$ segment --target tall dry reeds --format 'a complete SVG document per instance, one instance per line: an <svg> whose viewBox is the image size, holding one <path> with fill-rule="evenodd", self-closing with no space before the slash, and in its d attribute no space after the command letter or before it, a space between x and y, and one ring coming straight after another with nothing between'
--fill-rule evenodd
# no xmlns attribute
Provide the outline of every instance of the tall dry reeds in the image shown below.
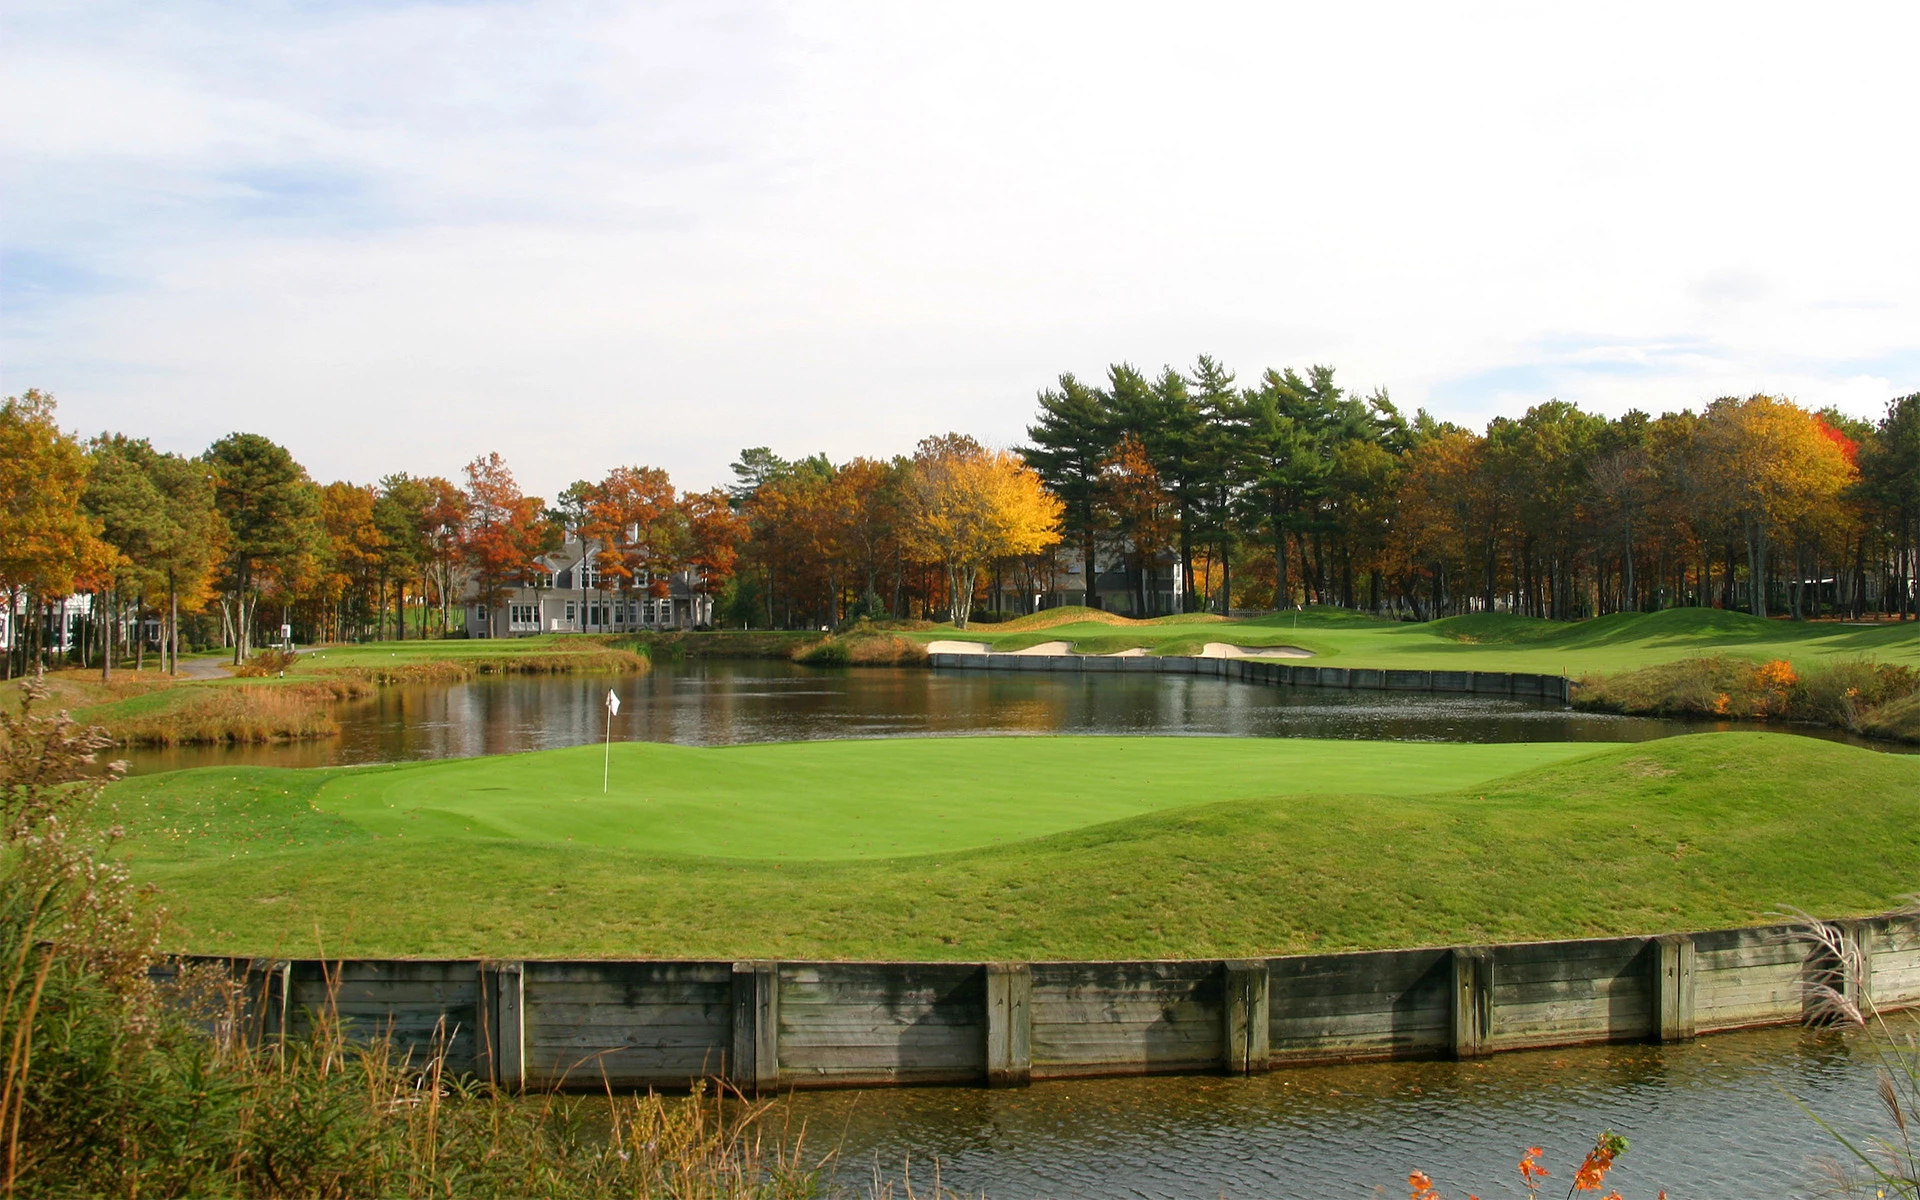
<svg viewBox="0 0 1920 1200"><path fill-rule="evenodd" d="M168 746L186 744L254 744L328 737L339 733L331 709L337 702L370 694L371 685L345 679L295 683L198 685L175 689L168 706L114 721L110 731L114 743L125 745Z"/></svg>
<svg viewBox="0 0 1920 1200"><path fill-rule="evenodd" d="M1871 999L1867 962L1856 939L1848 937L1839 926L1795 912L1792 937L1809 945L1817 968L1804 981L1810 1023L1864 1030L1877 1063L1875 1091L1887 1124L1880 1130L1841 1129L1796 1097L1796 1103L1833 1138L1841 1153L1819 1164L1836 1194L1920 1199L1920 1070L1920 1024L1909 1020L1897 1030ZM1920 920L1920 909L1910 909L1907 916Z"/></svg>

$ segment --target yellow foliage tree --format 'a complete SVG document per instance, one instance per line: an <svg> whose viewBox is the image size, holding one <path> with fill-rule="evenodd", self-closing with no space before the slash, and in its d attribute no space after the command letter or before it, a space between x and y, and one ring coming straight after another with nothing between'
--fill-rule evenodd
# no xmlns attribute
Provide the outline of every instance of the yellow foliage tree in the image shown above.
<svg viewBox="0 0 1920 1200"><path fill-rule="evenodd" d="M24 591L32 602L27 607L31 619L38 608L92 582L116 563L117 552L100 540L98 523L84 512L82 503L90 464L83 445L56 425L54 398L33 389L0 403L0 582L9 616L16 611L17 598ZM15 645L38 654L37 633L43 623L33 618L34 641L28 642L26 630L16 631Z"/></svg>
<svg viewBox="0 0 1920 1200"><path fill-rule="evenodd" d="M1018 456L1002 451L990 451L966 435L950 434L921 441L917 449L907 496L904 542L909 552L924 561L941 563L945 569L954 624L965 629L981 569L997 559L1035 553L1060 541L1061 502L1045 488L1040 479Z"/></svg>
<svg viewBox="0 0 1920 1200"><path fill-rule="evenodd" d="M1751 613L1767 616L1767 583L1770 577L1770 553L1774 542L1791 538L1813 518L1833 510L1841 494L1858 475L1840 447L1826 435L1814 415L1785 399L1757 394L1746 399L1723 398L1710 404L1700 428L1704 465L1726 519L1741 530L1746 545Z"/></svg>

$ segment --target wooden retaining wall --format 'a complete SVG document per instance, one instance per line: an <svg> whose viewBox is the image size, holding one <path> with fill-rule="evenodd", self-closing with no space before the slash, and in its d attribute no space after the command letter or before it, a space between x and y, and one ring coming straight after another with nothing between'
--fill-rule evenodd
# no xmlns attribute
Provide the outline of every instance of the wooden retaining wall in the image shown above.
<svg viewBox="0 0 1920 1200"><path fill-rule="evenodd" d="M929 655L930 664L936 668L1087 673L1138 673L1206 675L1275 686L1465 694L1540 699L1568 703L1572 683L1564 676L1506 672L1386 669L1296 665L1236 659L1150 655L1126 657L1086 655L977 654L940 652Z"/></svg>
<svg viewBox="0 0 1920 1200"><path fill-rule="evenodd" d="M444 1046L448 1069L523 1088L682 1088L709 1077L756 1095L781 1089L928 1083L1018 1085L1033 1079L1166 1073L1257 1072L1284 1065L1411 1057L1474 1057L1503 1051L1625 1040L1679 1040L1714 1031L1798 1022L1808 1017L1812 984L1833 984L1858 1003L1886 1010L1920 1005L1920 928L1911 914L1833 923L1860 967L1843 971L1828 951L1784 926L1669 935L1227 960L1104 962L946 963L371 960L319 961L210 960L246 977L247 1026L254 1036L298 1035L331 1008L356 1037L390 1036L403 1052L423 1058Z"/></svg>

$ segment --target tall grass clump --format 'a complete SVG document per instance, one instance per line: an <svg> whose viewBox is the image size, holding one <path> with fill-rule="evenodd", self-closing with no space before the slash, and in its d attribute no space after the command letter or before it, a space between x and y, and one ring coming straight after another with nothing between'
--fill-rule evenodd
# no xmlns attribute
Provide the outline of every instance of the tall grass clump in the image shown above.
<svg viewBox="0 0 1920 1200"><path fill-rule="evenodd" d="M1875 1091L1887 1124L1878 1131L1841 1129L1800 1101L1801 1107L1835 1141L1840 1153L1820 1164L1837 1194L1920 1200L1920 1037L1911 1018L1897 1031L1872 1001L1869 987L1862 986L1870 968L1856 940L1845 937L1837 926L1796 913L1795 938L1810 944L1815 960L1826 965L1806 979L1807 1009L1811 1023L1864 1031L1878 1060ZM1920 917L1920 910L1909 910L1908 917Z"/></svg>
<svg viewBox="0 0 1920 1200"><path fill-rule="evenodd" d="M799 1133L777 1125L778 1108L706 1095L524 1099L446 1071L443 1053L412 1059L384 1040L356 1040L332 1013L312 1014L309 1033L298 1038L260 1037L249 1019L245 991L222 973L160 970L155 956L164 914L111 854L118 831L102 822L100 790L121 771L95 761L112 740L104 731L35 712L45 686L29 682L17 712L0 713L0 1154L0 1194L41 1196L424 1197L655 1197L774 1200L822 1195L821 1163L805 1161Z"/></svg>
<svg viewBox="0 0 1920 1200"><path fill-rule="evenodd" d="M1641 715L1679 715L1810 722L1830 725L1854 732L1907 740L1920 740L1920 672L1911 667L1860 660L1828 661L1800 667L1781 659L1760 663L1738 658L1715 657L1681 660L1608 676L1590 676L1579 680L1573 699L1574 707Z"/></svg>
<svg viewBox="0 0 1920 1200"><path fill-rule="evenodd" d="M809 665L905 665L926 663L928 655L923 643L875 627L863 619L847 631L795 650L792 654L793 661Z"/></svg>

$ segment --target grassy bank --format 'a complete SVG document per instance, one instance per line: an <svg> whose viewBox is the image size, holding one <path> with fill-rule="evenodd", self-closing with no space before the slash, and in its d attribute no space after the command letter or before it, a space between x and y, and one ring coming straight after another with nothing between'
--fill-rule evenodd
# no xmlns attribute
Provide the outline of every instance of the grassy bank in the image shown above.
<svg viewBox="0 0 1920 1200"><path fill-rule="evenodd" d="M1499 614L1480 614L1424 623L1392 622L1333 608L1244 620L1196 614L1136 622L1087 609L1067 608L1044 612L1001 625L977 625L960 632L949 626L910 635L925 640L969 639L1006 651L1063 639L1080 653L1110 653L1138 647L1159 654L1196 654L1208 641L1247 646L1295 646L1332 665L1386 668L1514 671L1579 675L1627 670L1688 658L1719 656L1756 660L1858 658L1920 666L1920 624L1773 621L1712 609L1677 609L1645 614L1616 614L1574 624Z"/></svg>
<svg viewBox="0 0 1920 1200"><path fill-rule="evenodd" d="M305 676L350 679L377 684L458 682L487 675L644 672L651 667L648 655L609 636L548 634L522 638L385 642L317 647L301 654L287 673L290 678Z"/></svg>
<svg viewBox="0 0 1920 1200"><path fill-rule="evenodd" d="M646 632L618 635L609 640L615 645L633 649L656 661L695 659L788 659L823 640L823 634L809 631L753 630L691 631Z"/></svg>
<svg viewBox="0 0 1920 1200"><path fill-rule="evenodd" d="M119 670L104 684L93 669L49 672L50 702L72 712L81 722L106 728L118 746L245 744L333 737L340 731L333 712L340 702L370 695L378 686L417 683L452 683L495 674L632 673L651 669L647 655L601 637L543 637L521 639L423 641L316 647L283 663L274 652L264 652L237 676L215 678L166 675L158 671ZM0 688L0 705L17 706L18 687Z"/></svg>
<svg viewBox="0 0 1920 1200"><path fill-rule="evenodd" d="M145 777L115 786L136 876L161 886L175 915L169 945L199 952L313 954L315 933L337 954L981 959L1216 956L1640 932L1743 924L1788 905L1831 915L1882 910L1914 890L1920 838L1920 762L1789 735L1711 734L1617 747L1169 739L941 739L698 749L616 746L617 793L602 801L594 750L361 770L216 769Z"/></svg>
<svg viewBox="0 0 1920 1200"><path fill-rule="evenodd" d="M295 680L209 681L171 678L155 672L118 672L112 681L103 684L95 671L66 671L48 673L49 703L72 712L81 723L105 727L117 746L167 746L193 744L255 744L335 736L339 730L332 714L337 703L371 693L371 685L348 678ZM5 688L0 704L17 708L18 686Z"/></svg>
<svg viewBox="0 0 1920 1200"><path fill-rule="evenodd" d="M1613 675L1583 678L1573 697L1574 708L1646 715L1725 716L1823 724L1866 735L1906 741L1920 741L1920 671L1908 666L1857 660L1812 660L1797 668L1783 659L1758 664L1746 659L1720 657L1682 660Z"/></svg>

